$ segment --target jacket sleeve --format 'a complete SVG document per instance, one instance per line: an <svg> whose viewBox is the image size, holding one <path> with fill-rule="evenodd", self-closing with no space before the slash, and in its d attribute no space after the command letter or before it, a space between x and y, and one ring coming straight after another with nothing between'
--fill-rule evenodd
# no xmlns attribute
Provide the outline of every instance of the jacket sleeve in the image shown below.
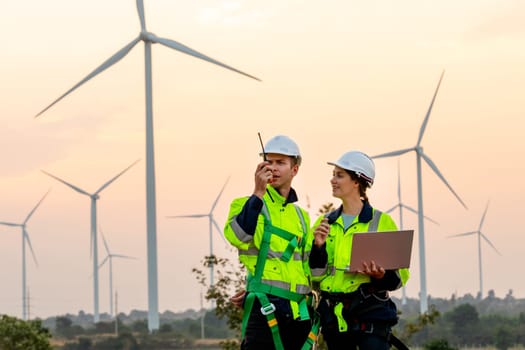
<svg viewBox="0 0 525 350"><path fill-rule="evenodd" d="M253 239L259 214L262 208L263 203L261 199L253 195L250 197L244 197L235 199L231 203L227 221L224 228L224 233L227 240L234 246L240 249L246 249L249 244Z"/></svg>
<svg viewBox="0 0 525 350"><path fill-rule="evenodd" d="M322 215L321 217L317 219L314 225L310 231L307 237L307 245L310 249L308 263L310 270L312 281L318 281L322 280L325 276L327 271L328 255L326 249L326 243L321 247L317 247L313 244L315 228L319 225L323 217Z"/></svg>

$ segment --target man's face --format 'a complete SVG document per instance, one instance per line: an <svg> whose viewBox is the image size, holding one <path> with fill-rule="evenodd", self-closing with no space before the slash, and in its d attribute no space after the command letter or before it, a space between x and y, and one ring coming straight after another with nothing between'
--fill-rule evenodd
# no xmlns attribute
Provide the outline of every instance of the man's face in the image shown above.
<svg viewBox="0 0 525 350"><path fill-rule="evenodd" d="M298 170L298 165L292 165L292 158L286 155L271 153L267 154L267 160L272 171L272 180L271 184L274 188L278 189L284 186L291 186L292 178L297 174Z"/></svg>

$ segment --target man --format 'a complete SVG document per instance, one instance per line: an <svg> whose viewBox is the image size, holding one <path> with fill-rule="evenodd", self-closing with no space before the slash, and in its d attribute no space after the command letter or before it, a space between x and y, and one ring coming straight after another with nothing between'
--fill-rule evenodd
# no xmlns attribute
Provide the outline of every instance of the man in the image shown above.
<svg viewBox="0 0 525 350"><path fill-rule="evenodd" d="M308 212L294 204L297 200L296 191L291 187L293 178L297 175L302 160L297 144L287 136L279 135L268 140L263 150L264 161L258 164L255 171L253 195L234 199L231 204L227 222L224 231L229 242L238 249L240 262L247 268L247 278L246 293L244 297L243 336L241 349L248 350L284 349L289 350L309 349L315 338L316 328L310 333L312 326L307 298L311 291L309 285L308 256L304 249L306 236L310 223Z"/></svg>

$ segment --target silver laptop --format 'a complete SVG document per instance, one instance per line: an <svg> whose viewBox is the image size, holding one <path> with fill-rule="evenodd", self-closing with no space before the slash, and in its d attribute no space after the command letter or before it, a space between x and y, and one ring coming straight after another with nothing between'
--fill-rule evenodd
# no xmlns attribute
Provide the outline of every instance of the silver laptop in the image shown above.
<svg viewBox="0 0 525 350"><path fill-rule="evenodd" d="M403 230L401 231L369 232L361 233L354 233L353 238L350 266L349 271L354 272L362 269L363 260L368 263L373 259L378 266L382 267L386 270L390 269L407 268L410 266L413 236L414 230Z"/></svg>

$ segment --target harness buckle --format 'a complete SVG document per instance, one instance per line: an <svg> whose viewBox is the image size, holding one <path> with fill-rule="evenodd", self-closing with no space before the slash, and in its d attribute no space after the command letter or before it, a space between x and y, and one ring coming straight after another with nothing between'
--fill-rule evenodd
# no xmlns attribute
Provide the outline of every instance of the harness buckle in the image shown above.
<svg viewBox="0 0 525 350"><path fill-rule="evenodd" d="M267 315L271 314L271 313L275 312L276 308L274 304L272 303L268 303L270 304L265 305L260 308L262 314L266 316Z"/></svg>

